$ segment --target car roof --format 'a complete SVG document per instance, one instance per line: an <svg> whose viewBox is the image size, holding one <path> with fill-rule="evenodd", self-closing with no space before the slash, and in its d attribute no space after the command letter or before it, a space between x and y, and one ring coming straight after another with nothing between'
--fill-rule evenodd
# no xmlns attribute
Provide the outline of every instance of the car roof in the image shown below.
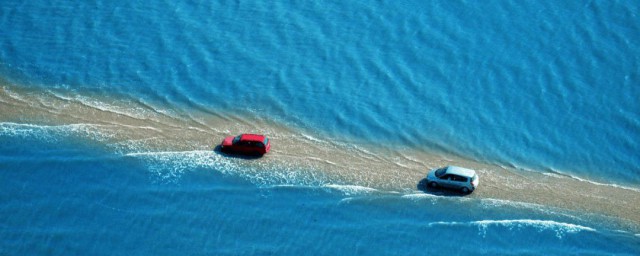
<svg viewBox="0 0 640 256"><path fill-rule="evenodd" d="M461 167L455 166L448 166L447 169L446 173L449 174L453 174L461 176L469 177L473 177L476 174L474 170L469 169Z"/></svg>
<svg viewBox="0 0 640 256"><path fill-rule="evenodd" d="M252 134L242 134L240 140L243 141L249 141L262 142L264 141L266 137L264 135Z"/></svg>

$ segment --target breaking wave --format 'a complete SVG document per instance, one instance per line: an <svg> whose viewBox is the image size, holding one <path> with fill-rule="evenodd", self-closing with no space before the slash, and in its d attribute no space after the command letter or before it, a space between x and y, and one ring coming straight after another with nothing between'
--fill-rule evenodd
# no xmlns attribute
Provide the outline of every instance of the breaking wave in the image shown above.
<svg viewBox="0 0 640 256"><path fill-rule="evenodd" d="M280 163L274 163L268 159L264 158L247 160L247 159L231 157L220 154L212 150L199 150L195 151L157 152L144 152L128 153L124 156L135 158L145 162L148 169L164 182L173 182L178 180L178 178L187 172L191 172L197 170L213 170L224 175L232 175L241 177L260 187L281 186L285 185L306 186L313 186L318 187L325 183L327 179L317 172L296 167L295 165L291 165Z"/></svg>
<svg viewBox="0 0 640 256"><path fill-rule="evenodd" d="M480 236L486 236L488 230L492 228L505 228L512 231L522 231L535 230L539 232L551 231L555 233L556 237L562 238L567 234L571 234L581 232L596 232L596 229L584 226L568 223L559 222L548 220L517 219L515 220L486 220L466 222L433 222L428 224L429 227L445 226L448 227L471 227L478 228Z"/></svg>

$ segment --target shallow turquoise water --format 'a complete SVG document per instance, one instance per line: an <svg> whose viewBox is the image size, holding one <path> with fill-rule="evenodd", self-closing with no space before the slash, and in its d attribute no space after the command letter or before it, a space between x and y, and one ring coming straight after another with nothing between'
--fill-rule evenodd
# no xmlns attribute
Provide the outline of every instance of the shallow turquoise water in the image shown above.
<svg viewBox="0 0 640 256"><path fill-rule="evenodd" d="M58 90L135 99L175 111L205 110L210 112L260 116L291 126L365 143L404 146L419 150L453 153L471 159L537 171L555 171L603 183L612 183L637 188L640 181L640 145L639 86L640 27L637 21L638 5L633 1L602 1L554 3L454 2L345 2L301 3L98 1L79 3L64 1L8 1L0 6L0 63L2 76L16 85L42 91ZM88 153L83 143L52 147L49 138L16 135L3 125L1 162L4 204L0 215L7 220L0 231L6 253L36 252L109 254L116 247L143 254L212 253L275 253L298 254L307 248L323 254L342 252L400 254L423 253L425 241L441 239L444 251L500 253L539 253L546 248L557 254L575 253L575 248L597 253L638 253L638 236L608 230L604 224L566 217L562 214L523 210L511 205L490 207L458 198L426 198L403 195L357 194L355 200L342 189L319 187L266 187L220 170L195 169L170 184L158 182L157 172L148 171L166 167L109 152ZM464 247L454 240L461 234L469 239ZM456 213L461 206L474 211ZM518 244L505 237L520 237Z"/></svg>

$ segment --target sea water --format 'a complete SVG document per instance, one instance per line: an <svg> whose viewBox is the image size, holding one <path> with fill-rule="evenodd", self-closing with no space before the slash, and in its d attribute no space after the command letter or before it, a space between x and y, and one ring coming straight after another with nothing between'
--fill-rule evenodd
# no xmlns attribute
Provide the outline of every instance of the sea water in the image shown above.
<svg viewBox="0 0 640 256"><path fill-rule="evenodd" d="M536 254L637 254L639 250L640 182L639 60L640 26L637 21L638 6L632 1L579 1L555 3L380 1L281 2L193 1L154 2L146 1L4 1L0 7L0 71L4 80L0 97L0 185L2 192L0 232L2 254L346 254L412 254L437 253ZM467 197L420 190L420 180L429 169L450 163L479 169L481 182L478 191ZM231 158L212 151L224 136L256 131L272 137L274 152L260 159Z"/></svg>

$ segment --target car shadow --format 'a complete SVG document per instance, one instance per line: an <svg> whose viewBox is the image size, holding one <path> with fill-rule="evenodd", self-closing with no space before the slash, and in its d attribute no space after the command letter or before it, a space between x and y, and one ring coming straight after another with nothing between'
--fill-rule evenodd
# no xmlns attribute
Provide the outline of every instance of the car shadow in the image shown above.
<svg viewBox="0 0 640 256"><path fill-rule="evenodd" d="M240 154L223 152L220 145L218 145L212 150L216 153L222 156L230 158L236 158L240 159L251 160L258 159L263 157L263 155Z"/></svg>
<svg viewBox="0 0 640 256"><path fill-rule="evenodd" d="M466 196L469 194L465 194L457 190L454 190L446 188L439 187L435 188L428 186L426 177L425 179L424 177L423 179L419 181L417 185L417 189L426 193L434 195L458 197Z"/></svg>

